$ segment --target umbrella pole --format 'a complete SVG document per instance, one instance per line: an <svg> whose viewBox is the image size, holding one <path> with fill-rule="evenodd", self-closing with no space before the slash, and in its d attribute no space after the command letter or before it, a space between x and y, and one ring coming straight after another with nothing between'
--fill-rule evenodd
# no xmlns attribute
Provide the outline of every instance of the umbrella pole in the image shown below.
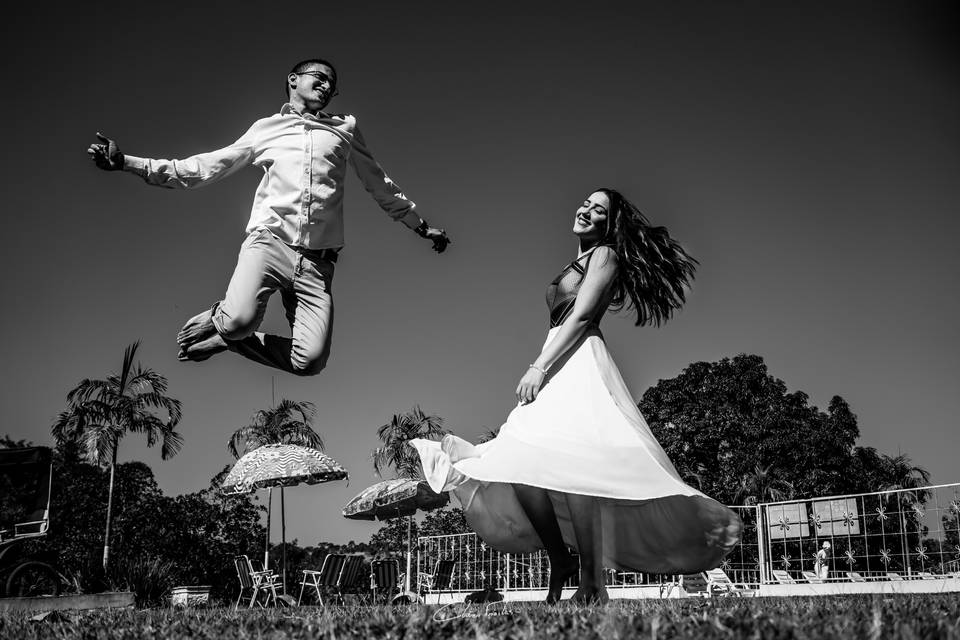
<svg viewBox="0 0 960 640"><path fill-rule="evenodd" d="M284 595L286 595L287 569L286 550L285 525L285 497L284 488L281 486L281 510L282 532L282 542L283 546L282 551L282 560L283 566L282 570L283 580L283 585L282 590Z"/></svg>
<svg viewBox="0 0 960 640"><path fill-rule="evenodd" d="M269 570L269 550L270 528L271 520L272 498L272 487L268 489L268 508L264 554L263 569L264 571Z"/></svg>
<svg viewBox="0 0 960 640"><path fill-rule="evenodd" d="M406 581L405 589L408 594L411 590L411 548L412 526L412 521L413 517L412 515L408 517L407 551L406 566L406 573L405 577Z"/></svg>

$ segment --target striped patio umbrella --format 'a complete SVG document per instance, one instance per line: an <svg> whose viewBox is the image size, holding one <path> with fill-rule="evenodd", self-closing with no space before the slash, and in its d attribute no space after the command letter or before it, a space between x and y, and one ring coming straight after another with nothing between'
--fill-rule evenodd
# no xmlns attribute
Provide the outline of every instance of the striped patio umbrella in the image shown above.
<svg viewBox="0 0 960 640"><path fill-rule="evenodd" d="M271 444L262 446L246 454L239 459L225 479L221 487L223 493L229 495L249 493L262 488L284 487L305 484L310 485L348 478L348 473L337 461L316 449L290 444ZM286 564L285 513L283 495L281 490L281 508L283 555L283 589L286 596ZM272 499L268 501L264 570L268 568L270 525Z"/></svg>
<svg viewBox="0 0 960 640"><path fill-rule="evenodd" d="M348 478L348 472L334 459L315 449L289 444L272 444L260 447L242 456L225 479L221 489L226 494L249 493L257 489L280 486L292 486L300 484L315 484Z"/></svg>
<svg viewBox="0 0 960 640"><path fill-rule="evenodd" d="M438 494L433 491L426 482L421 480L397 478L380 482L365 489L348 503L342 510L343 516L347 518L372 520L376 518L383 520L400 516L409 516L420 510L429 511L443 506L449 502L449 496L446 492Z"/></svg>

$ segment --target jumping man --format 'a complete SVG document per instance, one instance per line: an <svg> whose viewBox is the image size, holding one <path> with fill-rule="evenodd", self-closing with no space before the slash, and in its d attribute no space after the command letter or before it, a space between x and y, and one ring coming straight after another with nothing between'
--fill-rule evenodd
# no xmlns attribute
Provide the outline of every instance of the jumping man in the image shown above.
<svg viewBox="0 0 960 640"><path fill-rule="evenodd" d="M336 92L337 74L331 62L313 58L296 64L285 79L288 101L277 114L256 121L242 137L228 147L180 160L156 160L123 154L114 141L98 133L99 142L89 146L88 153L99 168L110 171L122 170L137 174L149 184L169 188L193 188L217 181L253 164L265 172L258 187L236 267L223 300L189 320L178 335L179 360L201 361L229 349L257 362L299 375L314 375L324 368L329 354L333 314L331 286L336 258L344 243L342 206L347 163L351 165L364 186L386 213L432 243L434 251L443 252L450 241L443 230L431 227L416 213L415 204L405 196L374 159L361 134L355 115L333 115L323 111ZM291 338L258 333L270 295L279 290L291 329Z"/></svg>

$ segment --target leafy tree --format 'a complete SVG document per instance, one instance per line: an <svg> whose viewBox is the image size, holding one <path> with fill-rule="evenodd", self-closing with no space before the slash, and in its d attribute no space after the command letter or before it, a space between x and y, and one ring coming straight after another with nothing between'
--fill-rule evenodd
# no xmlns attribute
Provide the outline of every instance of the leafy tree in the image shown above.
<svg viewBox="0 0 960 640"><path fill-rule="evenodd" d="M67 396L67 409L60 414L52 428L54 438L58 444L78 443L89 459L98 465L109 460L110 473L109 477L103 550L103 568L108 566L110 552L113 497L119 440L128 433L140 433L145 435L149 448L160 442L162 459L168 459L176 454L182 446L184 438L174 430L182 417L181 402L167 395L167 378L152 370L133 363L140 342L135 342L126 348L120 372L103 379L83 379Z"/></svg>
<svg viewBox="0 0 960 640"><path fill-rule="evenodd" d="M411 540L415 541L422 532L415 518L402 518L391 518L372 535L369 542L371 548L381 553L387 550L395 550L406 549L409 523Z"/></svg>
<svg viewBox="0 0 960 640"><path fill-rule="evenodd" d="M422 479L423 476L418 454L408 443L414 439L439 439L448 432L443 427L443 420L438 416L425 414L418 405L409 412L393 415L390 422L383 425L378 429L378 436L383 444L372 451L372 460L376 474L382 477L384 470L393 467L397 477L416 479Z"/></svg>
<svg viewBox="0 0 960 640"><path fill-rule="evenodd" d="M23 439L15 440L7 434L0 438L0 448L23 448L35 446L30 441Z"/></svg>
<svg viewBox="0 0 960 640"><path fill-rule="evenodd" d="M433 511L427 514L419 528L419 536L426 536L449 535L467 533L471 533L472 529L467 525L462 509L456 508L447 508Z"/></svg>
<svg viewBox="0 0 960 640"><path fill-rule="evenodd" d="M911 463L907 456L888 457L869 447L856 447L859 430L856 416L842 397L833 396L825 413L809 403L809 397L801 391L788 392L785 382L770 375L761 356L743 354L711 363L694 362L673 379L661 380L644 394L638 406L683 479L729 505L750 498L759 501L795 496L808 497L914 487L929 483L929 473Z"/></svg>
<svg viewBox="0 0 960 640"><path fill-rule="evenodd" d="M212 584L214 596L224 597L235 587L236 579L233 557L259 548L266 530L260 523L263 507L255 504L249 496L223 496L219 488L230 467L225 467L204 490L175 497L165 496L142 509L137 515L141 522L130 527L137 537L132 537L123 551L129 558L146 548L158 557L172 561L176 567L174 574L178 584Z"/></svg>
<svg viewBox="0 0 960 640"><path fill-rule="evenodd" d="M249 496L222 496L219 489L228 467L216 475L204 490L177 496L163 496L149 467L141 462L119 463L115 468L117 517L114 522L114 542L109 571L105 573L93 550L98 542L96 531L106 512L106 472L67 450L57 449L54 458L54 477L51 501L51 527L46 537L31 541L32 551L48 556L74 583L74 588L84 592L95 591L111 586L143 591L138 584L130 584L131 580L163 579L167 587L177 584L211 584L214 597L225 598L237 586L232 557L259 549L265 532L260 520L264 508L255 504ZM158 572L162 575L141 575L146 571Z"/></svg>
<svg viewBox="0 0 960 640"><path fill-rule="evenodd" d="M277 406L257 411L250 424L239 428L233 433L228 444L228 449L235 458L240 458L246 452L268 444L293 444L323 450L323 442L321 437L311 426L316 414L315 404L305 401L297 401L282 399Z"/></svg>

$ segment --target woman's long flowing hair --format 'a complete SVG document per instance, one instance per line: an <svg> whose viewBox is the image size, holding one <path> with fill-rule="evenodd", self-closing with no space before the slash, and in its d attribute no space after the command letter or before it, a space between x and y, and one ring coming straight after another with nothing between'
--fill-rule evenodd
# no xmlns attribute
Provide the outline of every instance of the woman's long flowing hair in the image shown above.
<svg viewBox="0 0 960 640"><path fill-rule="evenodd" d="M619 271L610 308L615 311L625 308L636 310L636 325L660 325L684 304L686 290L693 278L698 261L689 255L669 234L665 227L651 225L644 215L618 191L607 187L594 190L606 194L610 201L607 232L602 243L613 247L618 258Z"/></svg>

